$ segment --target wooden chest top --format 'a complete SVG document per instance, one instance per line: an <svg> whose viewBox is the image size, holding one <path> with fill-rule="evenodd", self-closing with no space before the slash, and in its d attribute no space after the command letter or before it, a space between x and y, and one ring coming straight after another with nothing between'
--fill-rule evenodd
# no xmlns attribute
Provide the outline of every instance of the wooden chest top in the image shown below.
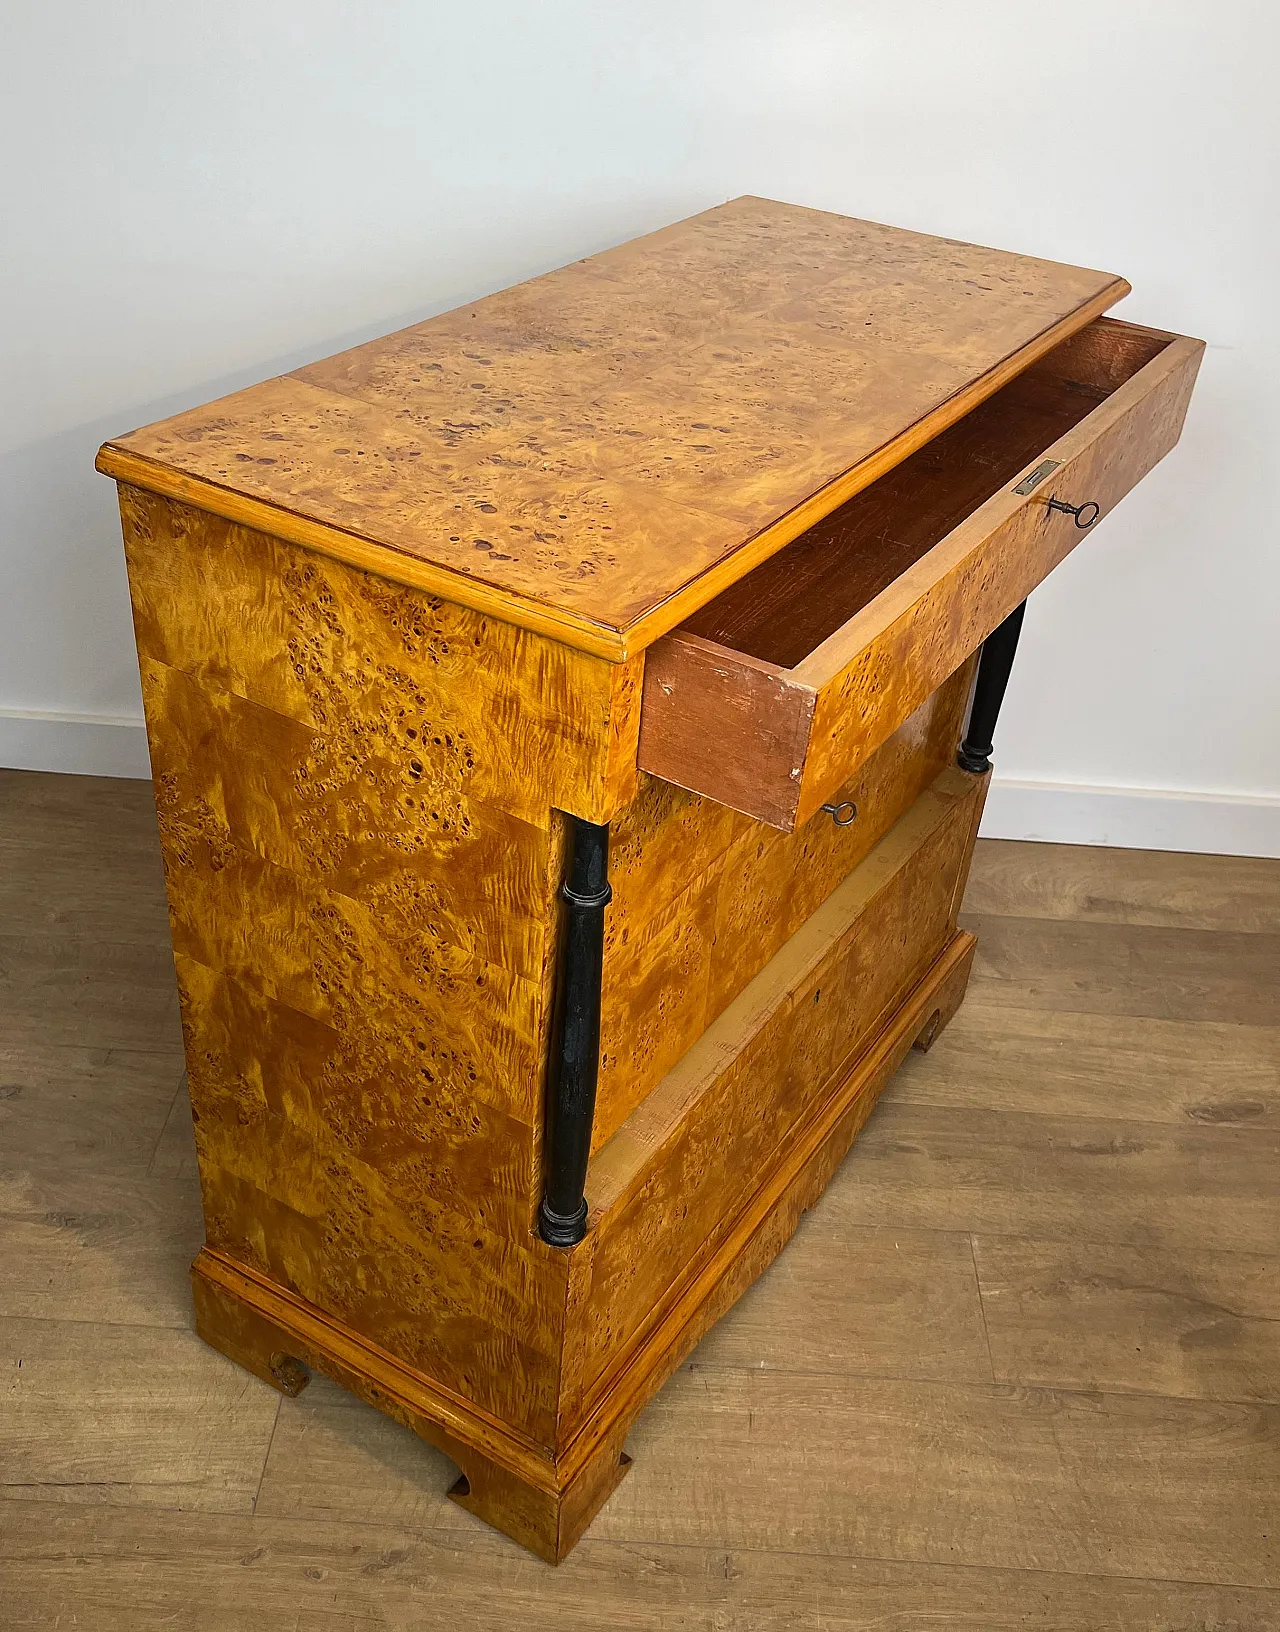
<svg viewBox="0 0 1280 1632"><path fill-rule="evenodd" d="M604 253L105 444L97 465L112 475L618 660L643 648L909 454L1129 291L1119 277L759 199L745 197Z"/></svg>

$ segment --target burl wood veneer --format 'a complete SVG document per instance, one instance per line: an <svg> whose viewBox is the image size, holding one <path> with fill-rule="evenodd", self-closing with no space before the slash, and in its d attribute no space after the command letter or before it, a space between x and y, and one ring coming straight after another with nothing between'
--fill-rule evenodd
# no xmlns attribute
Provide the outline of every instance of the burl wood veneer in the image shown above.
<svg viewBox="0 0 1280 1632"><path fill-rule="evenodd" d="M912 1043L925 1047L961 1001L974 944L955 922L987 781L991 735L1027 594L1178 438L1200 344L1099 317L1128 287L1120 278L747 198L392 336L106 444L97 462L119 482L208 1233L193 1270L198 1328L208 1341L288 1393L320 1369L443 1449L462 1470L455 1498L549 1560L562 1559L625 1470L628 1425L670 1371L787 1241Z"/></svg>

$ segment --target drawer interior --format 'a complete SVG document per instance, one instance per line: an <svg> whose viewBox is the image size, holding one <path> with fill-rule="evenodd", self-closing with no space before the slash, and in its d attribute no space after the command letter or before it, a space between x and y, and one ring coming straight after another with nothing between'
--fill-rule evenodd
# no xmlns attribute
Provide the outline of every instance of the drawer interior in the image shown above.
<svg viewBox="0 0 1280 1632"><path fill-rule="evenodd" d="M1177 338L1110 319L1098 319L1049 353L913 455L859 493L686 620L683 630L768 663L792 669L1055 441Z"/></svg>

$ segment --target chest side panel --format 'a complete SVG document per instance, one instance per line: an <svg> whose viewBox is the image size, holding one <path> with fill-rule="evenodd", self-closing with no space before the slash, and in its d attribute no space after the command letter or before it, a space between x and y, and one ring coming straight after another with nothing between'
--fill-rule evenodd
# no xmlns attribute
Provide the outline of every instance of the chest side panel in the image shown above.
<svg viewBox="0 0 1280 1632"><path fill-rule="evenodd" d="M209 1241L506 1420L546 1433L554 1411L564 1271L532 1242L563 836L550 804L599 798L618 754L613 708L620 671L454 606L168 501L125 489L122 504Z"/></svg>

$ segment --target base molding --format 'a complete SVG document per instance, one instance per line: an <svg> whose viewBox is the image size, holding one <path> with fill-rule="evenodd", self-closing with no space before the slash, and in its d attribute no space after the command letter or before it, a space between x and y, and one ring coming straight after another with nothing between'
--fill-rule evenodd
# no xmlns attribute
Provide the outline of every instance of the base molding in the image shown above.
<svg viewBox="0 0 1280 1632"><path fill-rule="evenodd" d="M1280 797L1219 794L1004 779L993 776L980 833L983 837L1095 846L1280 858Z"/></svg>
<svg viewBox="0 0 1280 1632"><path fill-rule="evenodd" d="M411 1429L459 1465L461 1476L449 1493L452 1499L553 1564L562 1561L631 1465L623 1445L634 1419L700 1339L772 1262L831 1178L897 1067L913 1045L928 1047L962 1001L976 943L974 936L958 931L875 1038L831 1077L831 1087L777 1153L777 1159L715 1250L691 1266L636 1341L595 1391L580 1428L558 1454L533 1443L267 1277L206 1245L191 1266L197 1331L206 1342L286 1394L296 1395L316 1370ZM592 1250L590 1234L573 1255Z"/></svg>
<svg viewBox="0 0 1280 1632"><path fill-rule="evenodd" d="M151 772L146 733L142 719L0 708L0 766L16 769L119 778L150 780Z"/></svg>
<svg viewBox="0 0 1280 1632"><path fill-rule="evenodd" d="M417 1433L458 1465L462 1475L448 1493L457 1503L554 1564L565 1556L629 1466L617 1434L571 1468L413 1368L407 1366L342 1323L253 1270L206 1246L199 1253L191 1269L197 1334L211 1346L287 1395L299 1394L315 1370Z"/></svg>

